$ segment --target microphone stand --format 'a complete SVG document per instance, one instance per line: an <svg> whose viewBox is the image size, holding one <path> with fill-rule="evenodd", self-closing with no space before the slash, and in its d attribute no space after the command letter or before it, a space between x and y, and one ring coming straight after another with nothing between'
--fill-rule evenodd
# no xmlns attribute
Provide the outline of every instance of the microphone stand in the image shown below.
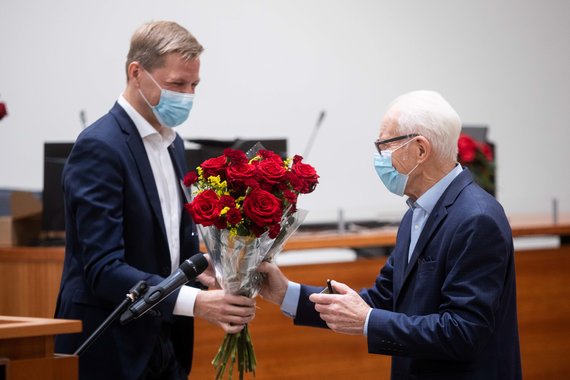
<svg viewBox="0 0 570 380"><path fill-rule="evenodd" d="M129 292L126 297L122 302L106 319L85 341L74 353L74 355L80 356L89 346L94 341L98 338L107 327L133 303L143 295L144 295L148 288L148 284L144 280L138 282Z"/></svg>

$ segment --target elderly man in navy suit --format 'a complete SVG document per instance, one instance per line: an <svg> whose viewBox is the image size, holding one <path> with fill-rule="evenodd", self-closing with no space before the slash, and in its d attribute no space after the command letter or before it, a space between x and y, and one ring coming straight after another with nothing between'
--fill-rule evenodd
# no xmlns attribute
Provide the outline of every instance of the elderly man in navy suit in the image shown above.
<svg viewBox="0 0 570 380"><path fill-rule="evenodd" d="M268 274L261 296L281 306L284 313L294 318L295 324L330 328L335 332L365 336L370 353L392 355L391 379L460 379L503 380L521 378L512 233L503 209L497 201L475 183L469 171L457 164L457 143L461 127L460 117L442 96L432 91L415 91L398 97L390 106L382 121L374 159L376 172L388 190L400 196L407 195L409 208L400 224L395 248L371 288L356 292L343 283L332 282L335 294L320 294L321 288L301 285L288 281L275 265L266 263L259 269Z"/></svg>
<svg viewBox="0 0 570 380"><path fill-rule="evenodd" d="M63 173L66 216L66 249L64 267L56 311L56 317L83 320L83 333L56 337L56 352L73 353L125 298L126 293L140 280L146 280L149 285L156 285L176 270L184 260L197 253L199 248L195 225L183 208L184 198L180 182L186 172L183 141L173 128L184 122L188 117L199 80L201 45L186 29L173 22L159 21L143 25L133 34L126 64L127 83L126 89L109 112L82 132L75 143ZM254 301L249 298L229 295L220 290L203 291L201 285L194 282L177 290L159 304L153 311L124 326L114 322L79 358L80 379L145 379L187 379L192 360L193 340L193 317L201 317L232 333L240 331L253 317L255 309Z"/></svg>

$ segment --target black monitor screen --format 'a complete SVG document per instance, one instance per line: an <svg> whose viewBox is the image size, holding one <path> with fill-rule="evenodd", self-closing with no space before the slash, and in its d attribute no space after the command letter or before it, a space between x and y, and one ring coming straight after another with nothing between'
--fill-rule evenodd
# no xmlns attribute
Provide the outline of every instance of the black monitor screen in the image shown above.
<svg viewBox="0 0 570 380"><path fill-rule="evenodd" d="M283 158L287 158L287 140L284 138L279 138L245 139L239 138L232 140L200 139L188 139L188 141L197 145L196 148L186 149L186 159L189 170L193 170L207 159L219 156L223 154L224 149L229 148L241 150L246 152L258 142L266 149L273 151L278 154Z"/></svg>
<svg viewBox="0 0 570 380"><path fill-rule="evenodd" d="M73 143L44 143L44 167L43 190L42 200L43 204L42 227L42 231L65 231L64 201L62 183L62 173L66 160L72 149Z"/></svg>

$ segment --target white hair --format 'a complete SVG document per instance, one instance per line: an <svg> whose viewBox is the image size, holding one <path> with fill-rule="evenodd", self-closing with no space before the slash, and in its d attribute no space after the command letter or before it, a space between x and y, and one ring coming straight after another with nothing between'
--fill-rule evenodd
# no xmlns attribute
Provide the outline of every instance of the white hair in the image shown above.
<svg viewBox="0 0 570 380"><path fill-rule="evenodd" d="M456 162L458 151L458 140L461 130L461 121L459 115L439 93L432 91L420 90L422 91L414 91L400 96L392 102L387 112L397 120L398 128L398 132L403 135L405 134L416 133L426 138L430 143L434 152L436 159L446 162Z"/></svg>

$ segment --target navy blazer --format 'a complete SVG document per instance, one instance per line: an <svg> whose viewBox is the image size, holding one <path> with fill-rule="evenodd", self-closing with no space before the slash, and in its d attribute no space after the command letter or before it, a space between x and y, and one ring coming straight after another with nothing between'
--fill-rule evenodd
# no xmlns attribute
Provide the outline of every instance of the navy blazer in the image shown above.
<svg viewBox="0 0 570 380"><path fill-rule="evenodd" d="M369 320L367 341L369 353L392 355L392 379L489 379L505 380L522 378L521 369L516 304L514 254L511 230L503 209L495 199L475 184L469 170L464 170L448 187L429 216L408 264L412 211L408 210L399 227L396 246L371 288L361 290L360 295L373 308ZM325 327L307 296L319 289L303 286L295 323Z"/></svg>
<svg viewBox="0 0 570 380"><path fill-rule="evenodd" d="M56 352L73 353L125 298L128 291L140 280L146 280L150 286L156 284L171 273L170 255L157 188L142 139L134 124L121 106L115 104L111 111L82 132L76 141L64 169L63 178L66 218L66 250L61 285L56 308L56 318L82 319L83 329L82 334L62 335L56 338ZM144 316L122 327L117 320L80 357L80 379L138 379L145 369L162 326L171 329L177 357L188 372L191 366L193 343L193 318L172 316L178 290ZM195 226L181 205L180 253L182 261L198 252L199 246ZM186 171L183 141L178 135L169 150L178 177L182 178Z"/></svg>

